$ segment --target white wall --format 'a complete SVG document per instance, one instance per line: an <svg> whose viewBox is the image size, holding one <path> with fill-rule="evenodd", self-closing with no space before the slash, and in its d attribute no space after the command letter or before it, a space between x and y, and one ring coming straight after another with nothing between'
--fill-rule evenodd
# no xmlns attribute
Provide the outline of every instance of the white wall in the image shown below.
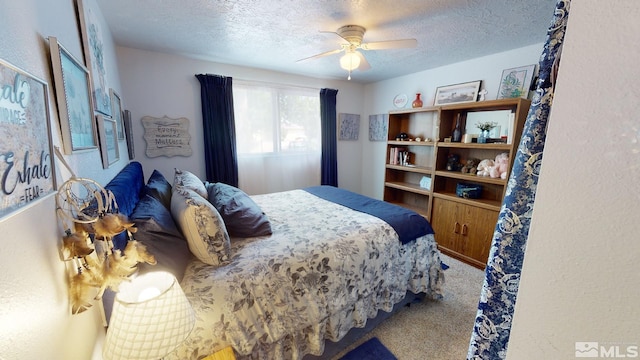
<svg viewBox="0 0 640 360"><path fill-rule="evenodd" d="M195 75L207 73L230 76L236 79L286 84L305 87L338 89L337 102L337 112L361 114L363 107L363 85L345 81L325 80L197 60L179 56L122 47L117 47L118 59L124 91L122 95L126 110L131 110L134 127L133 132L137 144L135 148L136 160L142 163L146 174L150 174L153 169L157 169L172 180L174 168L178 167L190 171L204 179L206 171L204 157L199 155L204 153L204 144L202 134L202 118L200 94L201 87ZM164 157L148 158L145 153L144 131L140 119L145 116L161 117L165 115L172 118L187 117L190 121L191 144L194 156L188 157ZM361 144L364 138L360 137L358 141L338 141L338 183L340 187L360 192L360 180ZM364 125L361 120L361 130Z"/></svg>
<svg viewBox="0 0 640 360"><path fill-rule="evenodd" d="M55 212L55 203L53 195L24 208L20 211L0 220L0 237L2 241L0 248L0 305L0 358L9 360L18 359L90 359L95 343L104 333L97 307L80 315L71 316L66 289L64 265L58 254L62 233ZM81 45L73 1L23 0L19 1L3 1L0 16L0 31L3 35L0 44L0 58L49 83L49 110L54 144L61 147L61 139L47 37L54 36L77 58L82 59ZM127 161L122 160L103 172L99 152L95 150L66 157L78 176L90 177L103 184L115 175ZM119 91L119 81L112 41L108 32L105 36L105 58L111 87ZM58 185L69 178L69 173L58 165L57 173ZM93 0L86 0L89 6L94 5ZM126 152L124 142L119 150Z"/></svg>
<svg viewBox="0 0 640 360"><path fill-rule="evenodd" d="M433 106L436 87L478 80L482 80L481 89L487 89L486 100L496 99L502 72L505 69L538 63L542 51L545 34L539 34L540 44L533 45L450 65L372 84L365 86L365 110L363 116L365 123L363 131L366 141L362 143L362 193L378 199L382 198L384 178L384 165L386 154L386 147L384 142L368 142L368 121L369 115L387 113L391 110L395 110L392 101L397 94L406 94L409 99L406 107L410 109L416 93L422 93L423 106Z"/></svg>
<svg viewBox="0 0 640 360"><path fill-rule="evenodd" d="M575 359L575 342L598 342L606 347L620 345L620 355L626 355L626 346L640 347L640 249L637 225L640 219L640 104L638 100L640 72L640 24L633 20L640 12L640 3L635 0L617 1L609 7L596 0L572 1L560 68L558 84L549 125L542 167L508 350L508 359Z"/></svg>

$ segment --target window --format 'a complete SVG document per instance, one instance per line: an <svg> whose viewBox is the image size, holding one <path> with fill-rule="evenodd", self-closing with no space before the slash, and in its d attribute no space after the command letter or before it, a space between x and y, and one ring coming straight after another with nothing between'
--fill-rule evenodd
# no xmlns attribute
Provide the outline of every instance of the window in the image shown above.
<svg viewBox="0 0 640 360"><path fill-rule="evenodd" d="M272 153L298 151L320 151L321 142L320 133L320 117L319 90L302 88L267 86L262 84L254 85L239 83L233 87L237 142L237 150L239 154Z"/></svg>
<svg viewBox="0 0 640 360"><path fill-rule="evenodd" d="M319 89L306 88L235 81L233 89L239 173L239 185L246 193L253 194L289 190L306 186L319 185L320 179L321 129L319 95Z"/></svg>

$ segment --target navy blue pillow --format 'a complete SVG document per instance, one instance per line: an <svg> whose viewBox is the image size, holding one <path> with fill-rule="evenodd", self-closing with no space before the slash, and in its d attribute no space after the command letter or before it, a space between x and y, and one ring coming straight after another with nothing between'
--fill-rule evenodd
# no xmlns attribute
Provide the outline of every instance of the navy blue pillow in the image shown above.
<svg viewBox="0 0 640 360"><path fill-rule="evenodd" d="M208 200L222 216L227 231L230 236L239 237L250 237L270 235L272 232L271 226L268 218L259 207L248 195L238 188L222 183L207 183Z"/></svg>
<svg viewBox="0 0 640 360"><path fill-rule="evenodd" d="M145 194L139 202L130 218L135 224L138 230L133 235L134 239L145 245L149 253L154 255L157 265L150 265L142 262L138 266L140 273L155 271L167 271L173 274L179 282L184 275L185 270L192 256L185 238L177 227L173 219L169 210L157 199L149 194Z"/></svg>
<svg viewBox="0 0 640 360"><path fill-rule="evenodd" d="M165 178L158 170L154 170L149 179L144 189L144 193L152 196L157 199L169 210L171 205L172 188L171 184Z"/></svg>

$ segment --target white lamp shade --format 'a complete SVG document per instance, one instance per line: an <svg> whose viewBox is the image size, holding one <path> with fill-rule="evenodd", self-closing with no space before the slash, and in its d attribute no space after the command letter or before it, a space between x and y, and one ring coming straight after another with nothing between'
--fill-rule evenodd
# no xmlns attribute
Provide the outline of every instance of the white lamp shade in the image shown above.
<svg viewBox="0 0 640 360"><path fill-rule="evenodd" d="M340 58L340 66L344 69L350 71L357 69L360 65L361 60L359 56L354 52L347 52L345 55Z"/></svg>
<svg viewBox="0 0 640 360"><path fill-rule="evenodd" d="M131 360L140 359L160 359L172 351L185 340L195 325L195 318L193 310L174 276L166 272L151 272L122 283L116 296L103 350L103 357L108 360L123 359Z"/></svg>

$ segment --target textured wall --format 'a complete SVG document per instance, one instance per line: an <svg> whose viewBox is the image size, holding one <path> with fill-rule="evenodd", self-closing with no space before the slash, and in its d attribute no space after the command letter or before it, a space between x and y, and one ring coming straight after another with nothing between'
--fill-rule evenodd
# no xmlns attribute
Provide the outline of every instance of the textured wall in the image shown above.
<svg viewBox="0 0 640 360"><path fill-rule="evenodd" d="M634 0L617 1L610 6L603 6L600 1L572 1L555 99L550 119L539 184L508 351L507 359L575 359L576 342L597 342L608 351L614 346L620 346L617 355L627 355L626 346L635 346L637 358L640 343L640 266L638 262L638 223L640 211L640 125L637 95L640 91L638 61L640 57L640 23L630 20L640 14L640 3Z"/></svg>
<svg viewBox="0 0 640 360"><path fill-rule="evenodd" d="M58 253L62 233L55 212L55 203L53 195L24 208L0 221L0 285L0 359L91 359L96 340L104 332L97 308L77 316L70 316L63 263ZM77 58L82 59L81 46L73 1L25 0L21 1L3 1L0 16L0 31L3 35L0 45L0 58L40 78L49 84L49 107L53 141L55 145L61 146L54 87L50 68L50 59L47 37L54 36ZM91 177L103 183L112 177L127 162L123 159L108 170L102 170L100 156L97 150L66 157L78 176ZM108 36L105 56L109 69L111 87L119 90L119 80L113 47ZM57 176L59 184L69 178L69 174L58 165ZM121 146L121 153L127 149Z"/></svg>

